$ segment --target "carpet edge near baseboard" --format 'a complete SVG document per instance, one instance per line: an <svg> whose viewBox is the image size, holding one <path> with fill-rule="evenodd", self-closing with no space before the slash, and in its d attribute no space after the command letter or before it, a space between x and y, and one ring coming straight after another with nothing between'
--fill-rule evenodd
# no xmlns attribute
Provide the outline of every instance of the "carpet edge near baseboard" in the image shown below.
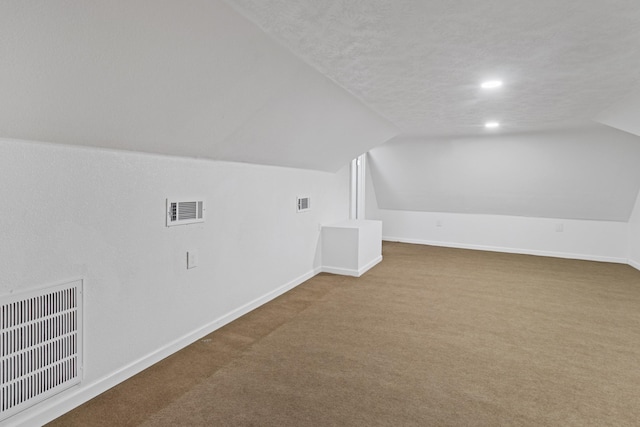
<svg viewBox="0 0 640 427"><path fill-rule="evenodd" d="M8 426L43 425L57 418L128 379L220 328L307 281L323 271L322 267L316 267L308 272L271 291L180 337L121 368L89 384L81 383L35 406L6 420Z"/></svg>
<svg viewBox="0 0 640 427"><path fill-rule="evenodd" d="M436 241L388 236L383 236L383 241L394 242L454 248L486 251L518 254L540 256L544 256L557 258L616 263L634 265L627 258L596 255L590 254L579 254L575 253L519 248L472 244L452 242ZM640 262L635 264L639 266L635 268L640 269Z"/></svg>

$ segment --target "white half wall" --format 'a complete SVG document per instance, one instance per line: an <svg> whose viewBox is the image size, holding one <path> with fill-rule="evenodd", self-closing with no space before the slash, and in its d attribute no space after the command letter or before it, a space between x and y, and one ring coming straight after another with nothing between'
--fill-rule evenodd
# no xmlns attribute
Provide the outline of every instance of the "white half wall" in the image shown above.
<svg viewBox="0 0 640 427"><path fill-rule="evenodd" d="M319 225L348 219L349 206L349 167L336 173L198 160L0 139L0 197L6 210L0 225L0 296L78 277L85 279L85 341L84 376L83 383L10 420L39 426L143 369L202 336L306 280L321 270ZM165 200L194 197L206 199L206 223L165 228ZM311 196L312 211L296 213L296 196ZM199 252L199 267L186 270L186 251Z"/></svg>
<svg viewBox="0 0 640 427"><path fill-rule="evenodd" d="M322 226L322 250L323 272L359 277L374 266L382 261L382 225L381 221L361 220L350 220Z"/></svg>
<svg viewBox="0 0 640 427"><path fill-rule="evenodd" d="M379 210L374 218L383 221L383 240L432 245L558 257L623 263L627 262L626 244L627 240L627 224L622 222L574 220L565 220L492 215L441 213L383 210Z"/></svg>

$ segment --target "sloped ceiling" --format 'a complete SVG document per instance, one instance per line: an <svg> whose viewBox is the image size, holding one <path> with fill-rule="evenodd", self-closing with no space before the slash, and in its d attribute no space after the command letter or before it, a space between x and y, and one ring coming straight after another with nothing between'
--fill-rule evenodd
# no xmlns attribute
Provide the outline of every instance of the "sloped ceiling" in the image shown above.
<svg viewBox="0 0 640 427"><path fill-rule="evenodd" d="M632 137L620 132L605 134L593 121L637 134L640 95L640 8L637 0L426 0L191 0L187 2L175 0L8 0L0 3L0 136L157 153L336 171L354 157L391 140L383 149L389 158L404 157L408 164L374 161L383 193L379 199L389 208L580 218L625 220L640 183L634 171L639 161ZM451 168L439 169L439 181L453 183L473 178L479 184L494 185L495 171L501 171L500 179L524 184L522 189L485 190L486 201L480 203L476 186L444 187L430 180L413 182L410 188L398 185L421 157L407 158L402 140L424 141L431 166L451 162ZM496 147L504 147L504 166L493 170L472 167L471 158L482 159L483 150L494 152ZM542 159L552 159L558 171L571 170L571 178L557 173L555 185L538 172L547 169ZM482 91L478 84L489 77L502 79L505 85L496 91ZM579 154L595 144L603 154L581 163ZM616 178L603 177L599 185L589 178L592 170L610 171ZM486 130L483 125L488 120L500 120L499 130ZM520 155L528 150L536 155L537 168ZM514 149L504 141L507 135L515 136ZM454 145L456 156L450 156L445 148ZM434 197L434 192L447 192L448 197ZM602 198L610 192L617 200ZM560 199L576 207L569 209Z"/></svg>
<svg viewBox="0 0 640 427"><path fill-rule="evenodd" d="M397 134L397 128L339 86L268 37L258 28L222 1L133 0L84 1L80 0L11 0L0 2L0 137L5 137L197 157L336 171L351 159Z"/></svg>
<svg viewBox="0 0 640 427"><path fill-rule="evenodd" d="M227 0L277 40L397 125L403 134L370 151L371 169L379 207L388 209L621 221L628 220L640 187L640 138L630 134L640 134L640 95L640 77L640 3L636 0L460 0L324 0ZM480 89L480 82L490 79L502 79L503 87L492 91ZM499 120L500 129L485 129L484 123ZM626 132L595 125L596 121Z"/></svg>
<svg viewBox="0 0 640 427"><path fill-rule="evenodd" d="M634 89L640 89L640 5L637 0L464 0L460 1L440 0L227 0L272 36L400 127L404 134L427 136L464 136L485 134L484 121L499 120L502 124L501 133L534 131L575 126L591 122L595 116ZM505 86L494 92L482 91L479 87L481 80L501 78Z"/></svg>
<svg viewBox="0 0 640 427"><path fill-rule="evenodd" d="M601 125L594 124L588 127L535 133L511 134L495 137L431 138L399 137L369 152L369 162L376 193L379 208L415 211L446 212L615 221L628 221L640 186L640 142L638 137Z"/></svg>

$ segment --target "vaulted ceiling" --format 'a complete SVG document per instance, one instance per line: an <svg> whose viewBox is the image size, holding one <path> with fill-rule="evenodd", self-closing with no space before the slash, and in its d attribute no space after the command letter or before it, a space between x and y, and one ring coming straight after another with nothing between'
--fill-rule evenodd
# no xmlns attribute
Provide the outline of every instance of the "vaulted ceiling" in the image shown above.
<svg viewBox="0 0 640 427"><path fill-rule="evenodd" d="M348 159L397 135L456 136L485 134L484 121L500 120L502 133L536 131L585 124L603 115L603 123L619 125L630 93L640 94L640 7L636 0L503 0L467 1L429 0L229 0L151 1L10 0L0 3L0 116L0 136L101 146L174 154L334 170ZM479 82L488 78L501 78L505 86L490 93L479 88Z"/></svg>
<svg viewBox="0 0 640 427"><path fill-rule="evenodd" d="M222 0L107 0L97 1L71 0L8 0L0 3L0 137L5 137L165 154L333 171L337 171L353 158L397 134L397 128L344 89L280 45Z"/></svg>
<svg viewBox="0 0 640 427"><path fill-rule="evenodd" d="M390 164L374 153L377 178L384 176L387 187L421 200L398 199L400 192L379 197L389 208L625 220L640 183L633 170L640 159L635 145L622 132L607 132L602 125L640 136L640 4L635 0L321 0L102 0L8 0L0 2L0 137L332 171L336 171L358 155L382 145L387 159L405 158L404 166ZM511 164L501 178L526 185L486 193L490 204L478 200L469 187L451 188L446 182L473 182L488 189L494 177L483 168L462 167L461 159L482 161L481 152L503 146L514 155L500 157ZM453 161L451 169L438 169L438 181L411 180L412 188L399 186L408 175L401 173L426 167L413 152L428 156L432 165ZM563 159L572 175L555 174L560 184L540 184L537 171L546 169L545 159ZM583 138L588 152L606 152L610 143L613 154L579 161ZM569 192L586 195L577 202L581 207L571 210L560 199ZM578 177L588 176L593 168L610 172L599 184ZM479 87L485 79L502 79L503 86L490 92ZM490 119L502 123L499 129L486 129L483 124ZM506 135L514 135L514 145L503 145ZM598 209L598 203L608 203L616 211ZM606 194L617 194L616 200L608 201ZM446 198L427 198L448 192Z"/></svg>
<svg viewBox="0 0 640 427"><path fill-rule="evenodd" d="M618 221L629 220L640 185L640 120L640 4L635 0L486 0L482 1L416 0L300 0L228 0L234 6L274 38L399 127L401 135L370 151L370 164L379 207L388 209ZM500 79L504 85L491 91L480 88L481 81ZM499 129L486 129L486 121L499 121Z"/></svg>
<svg viewBox="0 0 640 427"><path fill-rule="evenodd" d="M637 0L464 0L460 1L438 0L228 0L269 34L394 123L406 134L416 135L463 136L485 134L484 123L488 120L500 120L502 133L536 131L585 124L635 90L640 89L640 5ZM501 79L505 85L497 91L483 91L478 85L486 79Z"/></svg>

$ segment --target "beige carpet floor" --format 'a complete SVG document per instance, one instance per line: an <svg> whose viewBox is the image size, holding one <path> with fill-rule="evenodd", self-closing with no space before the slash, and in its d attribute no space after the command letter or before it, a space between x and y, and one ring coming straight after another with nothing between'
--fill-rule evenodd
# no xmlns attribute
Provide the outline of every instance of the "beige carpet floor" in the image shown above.
<svg viewBox="0 0 640 427"><path fill-rule="evenodd" d="M201 340L51 423L55 426L143 425L150 426L494 426L502 425L565 426L640 425L640 273L629 266L613 264L392 243L383 244L384 261L359 279L323 274Z"/></svg>

